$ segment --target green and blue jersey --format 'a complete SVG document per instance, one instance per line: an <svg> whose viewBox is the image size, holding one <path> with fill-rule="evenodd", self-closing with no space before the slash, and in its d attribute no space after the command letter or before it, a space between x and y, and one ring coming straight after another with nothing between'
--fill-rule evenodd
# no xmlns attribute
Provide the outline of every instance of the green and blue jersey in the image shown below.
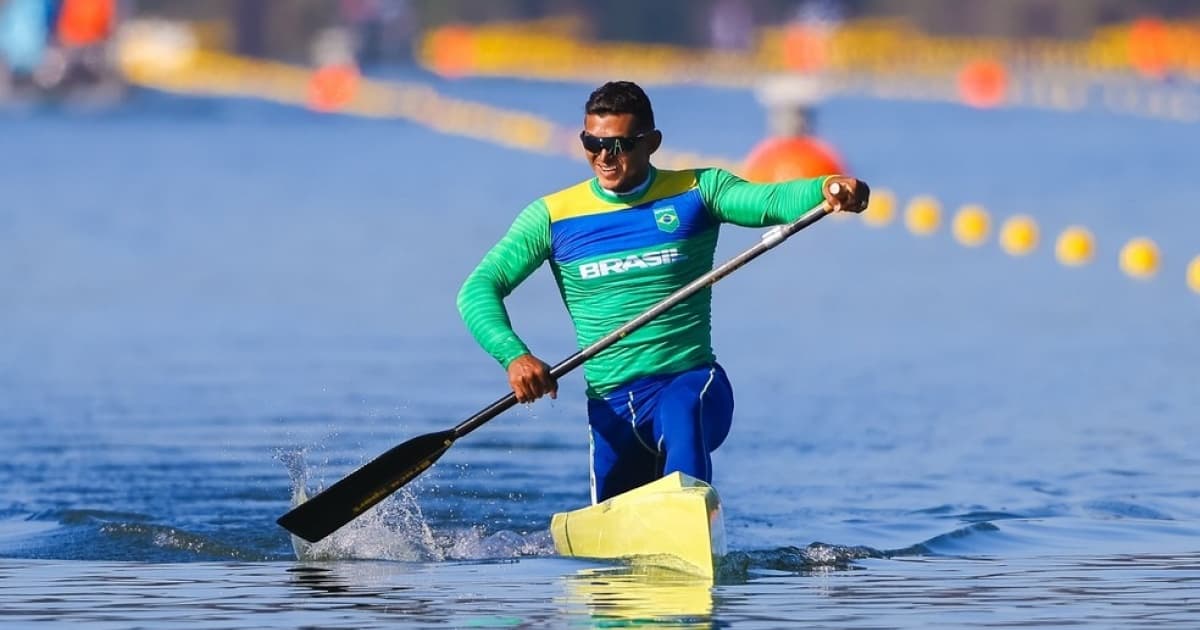
<svg viewBox="0 0 1200 630"><path fill-rule="evenodd" d="M458 308L473 337L504 367L530 350L514 332L502 300L542 264L548 262L573 323L580 348L588 346L711 269L721 223L760 227L791 222L822 201L822 178L770 184L749 183L722 169L671 171L652 169L648 185L629 195L616 195L601 188L594 178L535 201L520 212L511 227L464 282L458 296ZM600 397L624 383L643 376L681 372L716 360L711 345L711 288L705 288L595 356L584 365L589 397Z"/></svg>

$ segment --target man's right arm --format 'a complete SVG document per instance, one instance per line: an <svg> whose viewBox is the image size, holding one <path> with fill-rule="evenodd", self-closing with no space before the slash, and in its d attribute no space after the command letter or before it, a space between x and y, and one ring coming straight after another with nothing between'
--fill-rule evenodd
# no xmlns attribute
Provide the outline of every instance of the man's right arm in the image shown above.
<svg viewBox="0 0 1200 630"><path fill-rule="evenodd" d="M464 282L457 296L457 307L467 327L479 344L505 368L516 358L529 353L528 348L513 330L503 299L550 257L549 215L543 200L538 200L528 206L519 214L506 234L486 255Z"/></svg>

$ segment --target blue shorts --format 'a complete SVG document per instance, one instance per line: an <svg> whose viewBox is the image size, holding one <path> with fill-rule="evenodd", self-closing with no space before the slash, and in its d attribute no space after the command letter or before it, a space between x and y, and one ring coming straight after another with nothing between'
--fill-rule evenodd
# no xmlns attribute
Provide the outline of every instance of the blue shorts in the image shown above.
<svg viewBox="0 0 1200 630"><path fill-rule="evenodd" d="M588 411L591 439L591 475L593 504L678 471L708 482L712 479L711 453L728 437L733 411L733 391L724 370L716 363L680 373L639 378L623 385L602 399L588 399Z"/></svg>

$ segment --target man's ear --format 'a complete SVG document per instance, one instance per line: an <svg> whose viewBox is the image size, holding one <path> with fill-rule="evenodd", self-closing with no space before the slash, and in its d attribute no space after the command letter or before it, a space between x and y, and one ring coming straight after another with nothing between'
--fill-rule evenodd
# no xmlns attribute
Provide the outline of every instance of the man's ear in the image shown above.
<svg viewBox="0 0 1200 630"><path fill-rule="evenodd" d="M658 150L662 142L662 135L661 131L657 129L648 134L646 139L648 143L648 154L653 154Z"/></svg>

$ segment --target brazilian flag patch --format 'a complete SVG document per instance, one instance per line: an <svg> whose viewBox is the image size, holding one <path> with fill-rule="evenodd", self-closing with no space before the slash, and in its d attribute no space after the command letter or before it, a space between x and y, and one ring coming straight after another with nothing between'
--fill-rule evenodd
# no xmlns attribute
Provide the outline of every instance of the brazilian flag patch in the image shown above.
<svg viewBox="0 0 1200 630"><path fill-rule="evenodd" d="M664 208L655 209L654 214L656 223L659 230L669 233L675 232L679 226L679 218L673 206L668 206Z"/></svg>

